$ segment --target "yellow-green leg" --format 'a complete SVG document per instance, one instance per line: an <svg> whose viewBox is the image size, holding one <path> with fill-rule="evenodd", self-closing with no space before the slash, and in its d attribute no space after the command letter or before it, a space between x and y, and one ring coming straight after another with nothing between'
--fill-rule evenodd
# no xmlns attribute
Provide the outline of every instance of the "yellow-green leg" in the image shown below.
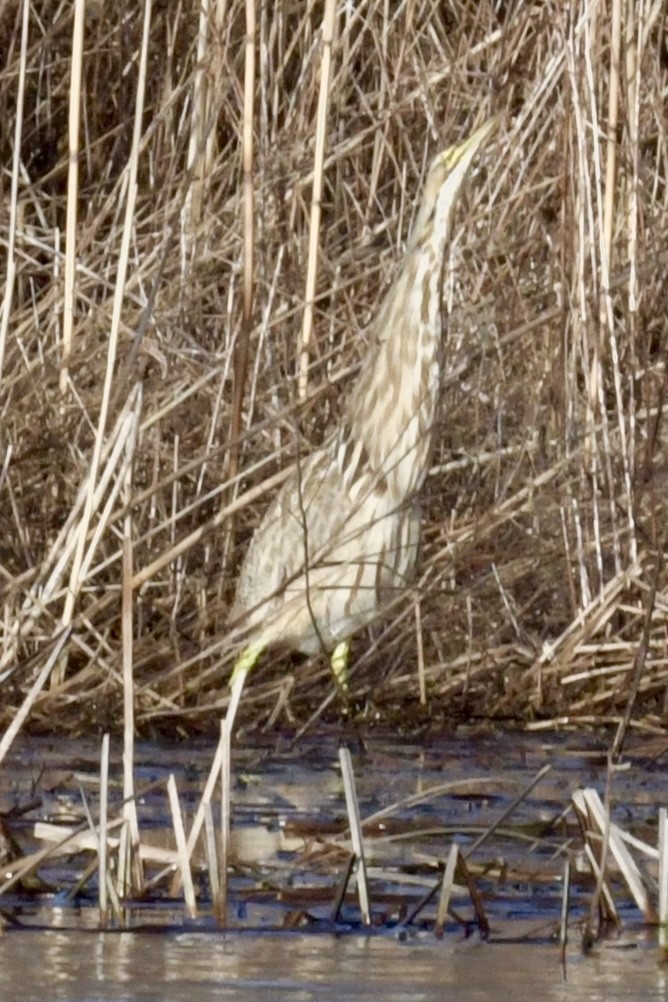
<svg viewBox="0 0 668 1002"><path fill-rule="evenodd" d="M247 675L256 664L267 644L261 641L255 641L247 646L242 652L235 664L229 681L230 693L230 700L226 717L231 731Z"/></svg>
<svg viewBox="0 0 668 1002"><path fill-rule="evenodd" d="M350 645L348 640L343 640L335 648L331 657L331 668L338 686L344 695L348 693L348 661Z"/></svg>

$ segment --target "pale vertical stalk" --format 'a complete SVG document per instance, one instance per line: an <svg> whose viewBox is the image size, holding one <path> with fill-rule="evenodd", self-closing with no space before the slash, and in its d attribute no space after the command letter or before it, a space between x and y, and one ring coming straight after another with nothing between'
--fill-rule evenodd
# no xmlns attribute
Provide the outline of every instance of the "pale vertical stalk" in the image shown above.
<svg viewBox="0 0 668 1002"><path fill-rule="evenodd" d="M219 94L223 85L223 74L225 70L225 51L220 48L223 35L226 29L227 22L227 0L215 0L213 11L213 26L214 54L212 80L207 89L209 95L214 94ZM213 166L216 155L217 143L216 128L208 128L205 148L202 158L203 162L202 167L203 176L207 176ZM213 103L211 101L207 103L207 109L209 114Z"/></svg>
<svg viewBox="0 0 668 1002"><path fill-rule="evenodd" d="M459 854L458 844L454 841L451 845L441 884L435 929L436 935L442 935L447 917L449 907L453 889Z"/></svg>
<svg viewBox="0 0 668 1002"><path fill-rule="evenodd" d="M67 367L71 353L74 316L76 269L77 210L79 170L79 144L81 101L81 86L84 32L85 0L75 0L72 47L69 104L69 125L68 144L69 152L66 218L65 271L63 315L62 367L60 374L60 389L63 394L67 388L68 374Z"/></svg>
<svg viewBox="0 0 668 1002"><path fill-rule="evenodd" d="M125 899L127 890L131 886L130 865L130 857L131 853L130 846L131 839L127 822L124 820L121 824L118 846L115 888L115 893L120 901ZM125 924L128 911L119 907L118 915L120 923Z"/></svg>
<svg viewBox="0 0 668 1002"><path fill-rule="evenodd" d="M560 920L560 950L561 954L562 970L565 976L568 940L568 920L570 901L571 873L571 865L570 856L567 855L564 863L562 891L562 900Z"/></svg>
<svg viewBox="0 0 668 1002"><path fill-rule="evenodd" d="M659 884L658 919L660 926L660 939L664 950L668 942L668 811L662 807L659 811L658 849L659 853Z"/></svg>
<svg viewBox="0 0 668 1002"><path fill-rule="evenodd" d="M168 780L168 792L173 825L186 908L189 917L193 919L197 918L197 906L188 853L185 832L174 774L170 774Z"/></svg>
<svg viewBox="0 0 668 1002"><path fill-rule="evenodd" d="M319 99L317 116L315 157L311 211L306 288L301 343L301 350L298 389L299 398L303 400L307 393L309 358L313 324L313 313L317 276L318 254L326 131L329 97L329 88L331 68L331 54L335 23L336 0L326 0L323 23L322 43L323 47Z"/></svg>
<svg viewBox="0 0 668 1002"><path fill-rule="evenodd" d="M100 780L100 791L98 867L99 924L100 929L106 928L108 920L108 905L107 882L108 852L107 832L108 822L108 789L109 767L109 751L110 743L109 734L105 733L102 740L101 751Z"/></svg>
<svg viewBox="0 0 668 1002"><path fill-rule="evenodd" d="M225 734L221 727L221 734L201 799L192 824L187 845L189 856L192 855L205 818L206 805L210 804L222 766L224 755Z"/></svg>
<svg viewBox="0 0 668 1002"><path fill-rule="evenodd" d="M243 147L243 164L244 258L243 303L244 339L246 351L252 318L253 298L254 249L254 194L253 171L254 144L253 139L254 117L256 23L255 12L255 0L246 0L246 38L244 90Z"/></svg>
<svg viewBox="0 0 668 1002"><path fill-rule="evenodd" d="M631 171L627 191L627 248L629 267L628 306L630 353L632 360L637 361L637 316L639 300L638 264L639 174L639 136L641 72L646 22L645 1L640 0L639 4L631 3L627 4L626 35L626 64L627 122L630 153ZM635 373L627 374L629 436L628 473L629 485L635 481L636 453L636 398ZM638 548L634 515L634 505L628 504L627 508L629 528L629 542L630 560L635 561L638 555ZM637 24L634 26L634 13L637 13Z"/></svg>
<svg viewBox="0 0 668 1002"><path fill-rule="evenodd" d="M600 177L598 148L594 142L592 164L587 156L589 128L586 123L586 110L580 88L579 62L583 59L588 70L591 65L591 21L585 17L582 40L573 28L566 51L567 64L573 93L573 125L577 148L577 179L574 183L576 230L573 277L573 302L579 305L570 309L574 335L581 347L583 372L587 386L585 419L584 460L587 476L591 479L592 523L594 539L594 555L597 566L599 592L604 586L603 553L601 539L600 503L601 460L597 431L604 395L600 329L597 322L591 322L589 304L592 292L588 280L589 269L595 286L593 294L598 295L597 272L595 254L595 224L593 200L600 195ZM588 71L587 80L591 105L591 116L594 132L598 129L592 74ZM587 561L581 565L581 577L586 573Z"/></svg>
<svg viewBox="0 0 668 1002"><path fill-rule="evenodd" d="M16 118L14 136L9 214L9 225L7 255L7 270L0 322L0 381L2 378L9 321L11 312L16 271L15 249L16 243L18 197L18 186L21 163L20 158L25 91L27 55L29 27L30 0L24 0L23 4L18 89L16 104Z"/></svg>
<svg viewBox="0 0 668 1002"><path fill-rule="evenodd" d="M142 871L139 855L139 830L134 785L134 729L133 628L133 590L132 586L133 570L132 517L131 501L132 493L132 472L142 395L140 390L138 395L133 432L128 438L126 444L127 463L123 488L123 499L126 510L123 524L122 571L122 605L121 614L124 711L123 788L123 815L128 824L131 857L129 871L132 875L133 891L141 891Z"/></svg>
<svg viewBox="0 0 668 1002"><path fill-rule="evenodd" d="M221 889L218 856L214 818L211 803L207 802L204 807L204 821L206 856L214 915L222 926L224 911L221 895Z"/></svg>
<svg viewBox="0 0 668 1002"><path fill-rule="evenodd" d="M242 154L243 162L243 216L244 250L242 325L235 347L234 358L234 385L233 404L230 428L230 444L228 474L231 481L236 477L238 466L239 437L241 432L243 402L247 375L250 336L252 327L254 255L254 194L253 171L253 138L254 116L256 24L255 11L255 0L246 0L246 31Z"/></svg>
<svg viewBox="0 0 668 1002"><path fill-rule="evenodd" d="M592 207L590 220L592 276L595 280L593 291L599 303L599 317L593 331L598 359L599 374L596 407L599 427L594 434L600 435L601 443L598 449L597 462L600 466L600 476L607 482L608 496L611 500L617 495L612 463L613 448L610 438L609 408L605 400L606 392L603 364L603 340L606 327L610 346L611 367L616 393L621 440L621 453L625 458L626 450L623 405L620 394L619 359L609 286L610 262L605 243L605 218L608 211L614 216L615 206L614 169L611 189L605 187L605 173L599 140L600 116L597 100L599 91L597 50L594 44L596 40L597 10L592 7L590 18L584 22L584 68L591 123L594 140L591 146L591 161L593 172L587 196ZM608 508L611 527L611 543L606 541L605 550L613 555L616 575L621 573L622 564L621 543L618 525L617 507L613 502ZM605 578L603 545L600 534L600 528L595 521L597 563L599 567L600 589L604 587ZM613 50L610 61L617 64L617 76L619 73L619 52L616 57ZM600 512L595 511L595 519L600 518ZM598 501L592 491L594 505Z"/></svg>
<svg viewBox="0 0 668 1002"><path fill-rule="evenodd" d="M426 695L426 688L422 626L420 601L418 597L414 604L415 616L416 645L418 676L420 705L426 706L427 702Z"/></svg>
<svg viewBox="0 0 668 1002"><path fill-rule="evenodd" d="M609 76L606 160L601 257L602 278L600 292L599 320L601 331L607 326L615 391L622 463L631 554L638 554L635 539L635 524L625 407L617 337L610 286L610 276L612 268L612 240L615 211L617 132L619 115L622 17L622 0L612 0L610 72ZM617 573L621 568L621 563L617 561ZM611 483L611 493L615 489Z"/></svg>
<svg viewBox="0 0 668 1002"><path fill-rule="evenodd" d="M222 754L221 777L221 838L219 892L219 921L221 925L227 925L228 913L228 872L231 820L231 728L230 723L226 717L221 723L221 742Z"/></svg>
<svg viewBox="0 0 668 1002"><path fill-rule="evenodd" d="M91 461L88 488L71 571L70 580L61 622L66 626L71 623L76 599L81 584L80 571L86 539L92 515L95 486L103 444L117 354L120 325L137 189L137 172L145 96L149 33L151 17L151 0L146 0L145 5L142 42L137 87L134 126L131 152L127 170L127 193L126 208L115 290L106 369L100 411ZM54 677L56 683L62 680L65 665L61 663L58 678Z"/></svg>
<svg viewBox="0 0 668 1002"><path fill-rule="evenodd" d="M200 0L196 62L193 84L192 111L187 164L188 169L193 171L192 180L186 196L183 215L186 242L188 247L192 247L196 230L200 220L202 199L203 165L202 160L197 164L198 151L202 150L206 131L207 117L208 91L204 68L208 34L209 8L209 0Z"/></svg>
<svg viewBox="0 0 668 1002"><path fill-rule="evenodd" d="M358 895L363 924L367 926L371 925L371 914L366 862L361 821L351 756L348 748L344 747L339 749L339 756L344 788L351 838L352 848L357 860L356 873Z"/></svg>
<svg viewBox="0 0 668 1002"><path fill-rule="evenodd" d="M619 91L621 32L622 19L621 14L622 0L612 0L611 44L610 67L608 90L608 106L605 179L603 217L603 265L606 271L610 271L612 247L612 235L615 205L616 159L617 146L616 137L619 112ZM601 325L605 324L606 310L604 299L610 293L605 282L601 290Z"/></svg>

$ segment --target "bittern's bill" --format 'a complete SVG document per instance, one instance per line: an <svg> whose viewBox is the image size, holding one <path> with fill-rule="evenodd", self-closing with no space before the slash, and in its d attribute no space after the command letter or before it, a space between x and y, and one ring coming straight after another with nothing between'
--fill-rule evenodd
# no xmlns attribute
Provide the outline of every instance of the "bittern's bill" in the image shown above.
<svg viewBox="0 0 668 1002"><path fill-rule="evenodd" d="M309 654L327 651L338 683L344 687L349 637L370 622L409 582L417 560L421 517L417 496L427 473L440 385L442 334L442 264L456 202L472 159L496 124L492 118L463 142L437 155L429 168L422 200L401 267L370 329L370 351L346 403L340 423L322 447L304 459L279 492L254 535L240 572L232 618L245 617L248 642L233 670L230 715L234 716L246 676L267 646L275 645Z"/></svg>

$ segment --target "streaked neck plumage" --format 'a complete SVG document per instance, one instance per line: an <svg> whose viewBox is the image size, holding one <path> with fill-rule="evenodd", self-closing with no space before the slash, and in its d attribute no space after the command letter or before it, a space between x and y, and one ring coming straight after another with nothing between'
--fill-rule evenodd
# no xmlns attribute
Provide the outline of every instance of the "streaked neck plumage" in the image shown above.
<svg viewBox="0 0 668 1002"><path fill-rule="evenodd" d="M494 123L489 122L464 143L437 156L430 167L422 199L399 274L386 296L370 331L371 345L358 380L347 402L337 438L338 459L344 484L352 490L361 473L372 474L377 489L388 493L398 505L421 489L428 467L440 385L442 334L441 308L444 252L450 235L453 212L467 171L475 153Z"/></svg>

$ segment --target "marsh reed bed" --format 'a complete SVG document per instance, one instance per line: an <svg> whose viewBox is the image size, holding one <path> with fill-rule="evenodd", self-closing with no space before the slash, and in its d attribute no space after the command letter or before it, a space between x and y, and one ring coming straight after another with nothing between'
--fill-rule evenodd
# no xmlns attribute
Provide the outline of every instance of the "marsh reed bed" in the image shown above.
<svg viewBox="0 0 668 1002"><path fill-rule="evenodd" d="M215 728L227 701L226 682L238 645L227 615L240 556L284 472L323 439L365 351L365 328L399 259L429 156L493 111L503 117L499 137L469 185L446 268L447 366L438 443L426 489L423 557L415 587L377 627L355 639L350 699L363 718L488 718L529 724L607 723L661 732L666 720L668 574L663 562L668 474L664 420L668 187L666 14L662 2L416 2L337 4L56 3L42 0L0 8L2 199L0 250L5 278L0 331L1 725L75 733L125 726L145 734ZM306 721L337 711L324 658L299 664L268 656L253 675L240 712L245 728Z"/></svg>

